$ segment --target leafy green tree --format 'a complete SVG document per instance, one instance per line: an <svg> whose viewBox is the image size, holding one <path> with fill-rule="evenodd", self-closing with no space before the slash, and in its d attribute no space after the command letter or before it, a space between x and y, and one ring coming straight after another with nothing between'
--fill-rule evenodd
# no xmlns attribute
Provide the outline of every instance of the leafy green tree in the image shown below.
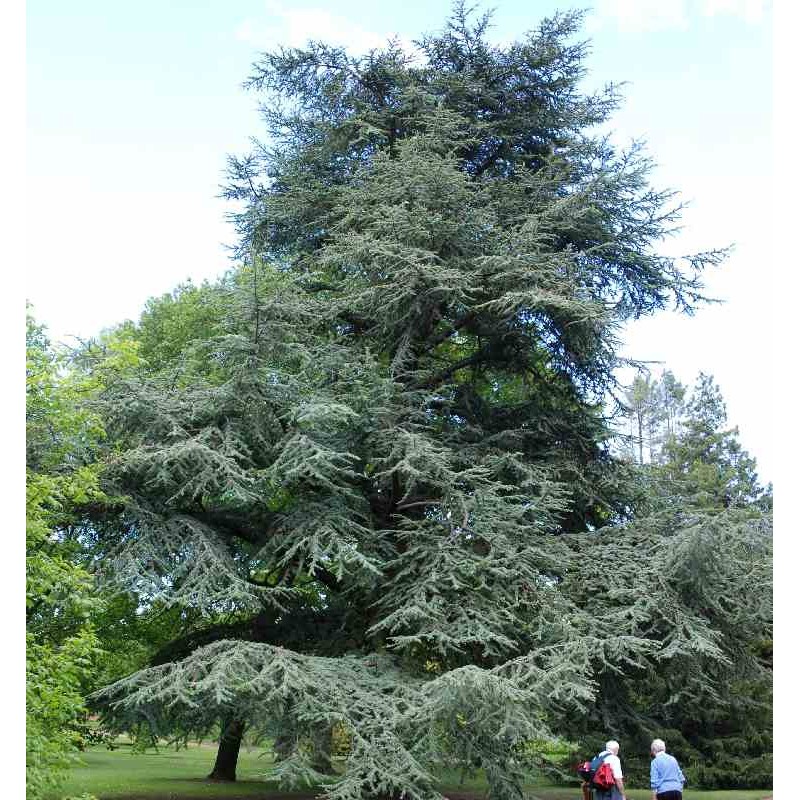
<svg viewBox="0 0 800 800"><path fill-rule="evenodd" d="M28 474L26 568L28 585L26 602L28 615L26 635L26 768L28 797L39 799L59 788L73 756L82 744L80 726L84 712L83 685L91 670L98 643L93 631L85 622L91 603L91 578L58 552L51 540L54 515L59 513L65 502L79 501L88 487L79 479L67 484Z"/></svg>
<svg viewBox="0 0 800 800"><path fill-rule="evenodd" d="M164 661L112 685L101 695L109 720L129 728L146 720L154 734L203 733L224 719L233 743L247 726L256 734L283 732L281 778L323 784L329 797L434 796L438 766L483 767L495 798L520 797L525 745L610 707L622 675L651 671L659 659L677 660L704 692L713 690L712 665L727 658L714 623L680 586L659 582L658 564L677 582L710 534L691 516L608 529L629 514L601 405L616 366L616 333L623 322L674 303L687 310L701 300L699 271L722 254L704 254L682 264L653 250L678 215L647 182L648 163L639 150L619 153L591 131L615 109L615 93L579 94L586 45L571 43L580 15L558 15L515 44L496 48L487 41L487 17L473 22L458 4L444 31L421 40L424 60L413 60L395 43L359 59L321 43L263 56L250 85L267 93L264 113L271 144L232 162L229 194L245 203L239 220L243 266L221 286L223 314L212 330L182 344L180 364L118 383L104 395L104 417L117 451L107 464L108 491L126 497L103 569L107 577L149 601L194 608L208 621L164 651ZM343 774L327 775L329 731L335 727L351 738ZM623 561L612 581L605 576L609 549ZM233 775L236 743L220 765ZM641 569L642 551L652 552L652 568ZM746 525L734 528L741 540L753 534Z"/></svg>
<svg viewBox="0 0 800 800"><path fill-rule="evenodd" d="M142 625L133 597L98 591L90 571L97 554L91 521L96 511L114 503L100 488L100 454L105 445L105 432L93 402L118 376L131 372L139 362L137 348L124 327L104 334L95 342L87 345L80 357L92 353L93 370L80 369L75 355L52 347L43 329L29 316L26 331L26 460L27 494L26 564L27 773L28 795L37 799L58 789L76 752L87 744L85 696L88 692L145 664L135 652L143 647ZM122 625L126 633L114 634Z"/></svg>
<svg viewBox="0 0 800 800"><path fill-rule="evenodd" d="M28 797L37 800L58 789L77 749L82 745L80 726L84 712L83 689L97 653L98 641L88 619L94 603L90 575L73 562L71 548L60 539L57 532L70 522L75 506L100 496L96 466L82 462L81 453L101 433L97 420L80 409L76 387L60 377L61 359L51 348L43 329L28 317L26 335L26 439L27 450L26 541L26 780Z"/></svg>
<svg viewBox="0 0 800 800"><path fill-rule="evenodd" d="M148 300L138 323L130 333L139 344L139 355L150 369L159 369L170 363L179 362L190 354L187 345L200 336L207 337L212 336L219 323L222 312L220 305L222 301L218 286L206 282L196 287L189 281L181 284L171 292Z"/></svg>

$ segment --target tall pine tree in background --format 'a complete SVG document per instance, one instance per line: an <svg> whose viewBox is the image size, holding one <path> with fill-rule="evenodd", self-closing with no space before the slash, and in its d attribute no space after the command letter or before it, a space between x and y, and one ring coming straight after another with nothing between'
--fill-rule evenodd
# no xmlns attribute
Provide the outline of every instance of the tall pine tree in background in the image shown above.
<svg viewBox="0 0 800 800"><path fill-rule="evenodd" d="M689 312L700 299L699 271L721 255L709 253L678 263L653 249L677 220L668 195L648 186L648 162L638 149L620 153L593 132L619 102L613 90L587 97L578 91L586 45L572 43L581 16L557 15L515 44L497 48L488 41L488 17L473 22L459 4L443 31L423 38L415 57L394 44L358 59L320 42L263 56L249 84L264 93L268 141L247 157L231 160L230 198L238 200L243 266L197 303L153 305L141 340L151 361L135 378L112 385L102 398L106 428L116 445L105 472L109 490L127 501L106 519L102 574L149 602L182 605L201 617L145 669L109 687L101 697L109 720L129 728L145 721L155 735L224 729L214 777L233 778L241 734L279 736L282 779L323 784L329 797L436 796L436 769L450 765L485 769L494 798L519 797L526 743L535 738L591 731L598 718L610 733L633 730L642 720L623 677L653 675L661 663L680 663L698 697L713 690L714 665L728 663L721 625L732 622L724 591L745 581L751 543L763 561L767 539L744 518L723 526L741 558L727 560L725 571L698 577L692 565L713 534L703 518L667 510L621 527L634 507L625 467L611 458L611 429L601 410L618 362L616 334L623 323L673 304ZM330 770L331 732L347 739L344 771ZM180 347L155 337L143 337L155 329L175 332ZM611 579L595 567L614 557Z"/></svg>
<svg viewBox="0 0 800 800"><path fill-rule="evenodd" d="M627 407L630 421L630 433L628 439L628 445L632 458L640 464L646 463L645 454L645 441L647 444L647 462L654 461L654 447L657 437L656 429L659 421L658 386L650 380L650 376L643 376L639 374L635 377L633 382L626 394Z"/></svg>
<svg viewBox="0 0 800 800"><path fill-rule="evenodd" d="M686 408L681 432L668 439L664 451L665 472L668 482L679 487L683 495L692 497L696 504L721 508L753 506L763 496L764 490L759 486L755 461L742 447L738 439L738 428L726 429L727 411L721 393L712 376L701 373Z"/></svg>

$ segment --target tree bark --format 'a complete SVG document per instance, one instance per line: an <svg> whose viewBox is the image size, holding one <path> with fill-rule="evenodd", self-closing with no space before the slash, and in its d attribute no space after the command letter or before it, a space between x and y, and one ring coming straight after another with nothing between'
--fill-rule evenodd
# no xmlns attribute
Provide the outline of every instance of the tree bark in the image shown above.
<svg viewBox="0 0 800 800"><path fill-rule="evenodd" d="M224 720L215 764L208 778L214 780L236 782L236 770L239 752L245 726L241 720L232 717Z"/></svg>
<svg viewBox="0 0 800 800"><path fill-rule="evenodd" d="M639 446L640 464L643 464L643 429L642 413L637 411L638 431L639 435L638 438L639 442Z"/></svg>

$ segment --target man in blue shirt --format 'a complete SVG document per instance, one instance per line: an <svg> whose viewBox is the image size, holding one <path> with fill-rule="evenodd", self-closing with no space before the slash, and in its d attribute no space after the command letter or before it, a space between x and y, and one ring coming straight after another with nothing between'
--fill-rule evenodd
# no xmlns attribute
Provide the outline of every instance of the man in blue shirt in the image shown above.
<svg viewBox="0 0 800 800"><path fill-rule="evenodd" d="M682 790L685 782L685 778L676 759L667 753L664 741L660 739L654 739L651 745L651 753L653 757L651 762L650 777L651 788L653 792L653 800L682 800Z"/></svg>

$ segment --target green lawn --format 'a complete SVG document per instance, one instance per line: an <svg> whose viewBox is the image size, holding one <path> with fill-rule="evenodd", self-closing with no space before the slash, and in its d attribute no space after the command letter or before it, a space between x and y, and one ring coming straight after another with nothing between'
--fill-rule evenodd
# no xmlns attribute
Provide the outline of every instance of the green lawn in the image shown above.
<svg viewBox="0 0 800 800"><path fill-rule="evenodd" d="M215 798L230 800L244 800L248 798L262 798L272 800L313 797L313 792L279 790L276 785L265 780L272 766L271 755L258 750L241 750L237 775L239 779L236 784L217 784L204 781L213 764L217 746L208 744L177 751L164 747L158 753L136 754L127 745L110 752L103 747L92 748L82 755L82 764L73 769L65 790L67 794L93 793L101 800L192 800L196 798ZM771 795L770 790L734 791L689 791L684 794L685 800L760 800ZM580 800L580 791L576 788L555 787L536 783L526 787L529 800ZM478 800L485 794L479 781L461 785L453 779L445 787L445 793L451 797ZM627 795L634 800L650 800L651 794L645 789L632 789Z"/></svg>

